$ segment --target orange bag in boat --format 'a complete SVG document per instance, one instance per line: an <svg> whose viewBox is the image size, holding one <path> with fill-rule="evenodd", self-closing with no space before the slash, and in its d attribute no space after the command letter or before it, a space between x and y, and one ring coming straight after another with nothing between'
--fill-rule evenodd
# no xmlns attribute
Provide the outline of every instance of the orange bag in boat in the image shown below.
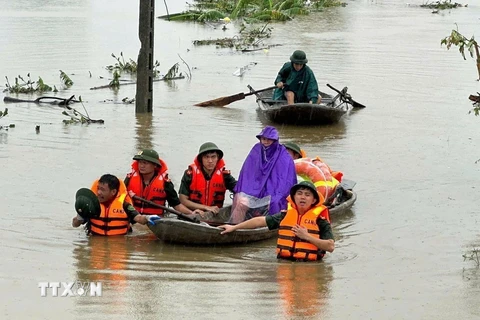
<svg viewBox="0 0 480 320"><path fill-rule="evenodd" d="M321 204L333 193L335 188L335 184L332 178L329 167L324 163L318 159L313 160L309 158L302 158L294 161L297 175L302 179L311 181L316 187L321 199Z"/></svg>

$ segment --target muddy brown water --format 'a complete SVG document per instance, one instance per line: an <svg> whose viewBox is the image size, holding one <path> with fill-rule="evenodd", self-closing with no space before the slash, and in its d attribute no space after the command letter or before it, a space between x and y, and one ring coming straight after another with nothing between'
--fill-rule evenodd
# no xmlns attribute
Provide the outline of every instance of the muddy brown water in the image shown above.
<svg viewBox="0 0 480 320"><path fill-rule="evenodd" d="M155 56L164 72L177 61L185 74L186 70L177 53L192 67L192 79L154 84L154 115L134 116L134 106L120 103L122 98L135 96L135 86L123 86L116 94L108 89L88 90L108 83L110 75L103 67L114 63L111 53L135 59L138 52L137 24L138 14L137 1L0 1L0 6L0 75L10 78L28 73L60 88L59 69L69 73L75 85L59 92L59 96L81 95L91 117L105 119L105 125L62 125L63 115L58 107L30 104L9 104L10 115L0 120L0 126L15 122L16 128L0 132L0 193L2 201L0 279L0 311L4 319L82 319L94 316L99 319L225 319L449 319L453 318L474 319L480 317L478 272L473 262L463 261L462 255L478 245L478 221L480 166L479 118L469 115L468 95L479 91L473 59L463 60L454 47L448 52L439 42L458 22L461 33L470 36L478 30L479 4L435 14L415 6L421 1L348 1L348 6L273 25L272 43L284 44L269 50L243 54L226 49L192 46L192 40L234 35L238 24L229 25L226 31L198 24L155 21ZM333 221L337 249L321 263L305 264L276 261L273 241L237 246L203 248L164 244L154 239L146 228L137 227L132 236L114 239L87 238L82 230L70 228L75 191L107 171L123 178L137 149L152 147L158 150L169 166L171 177L178 188L183 169L192 161L201 143L213 140L223 149L228 166L236 176L262 125L252 96L223 108L198 108L193 103L246 91L247 83L258 89L270 86L281 64L298 48L304 49L322 89L327 82L339 88L347 85L354 98L368 108L351 112L337 125L315 128L279 126L281 141L296 141L312 156L321 156L334 169L342 170L347 178L357 181L358 200L352 211ZM73 281L77 279L103 282L103 297L40 297L39 281ZM253 62L258 63L239 78L231 74L238 68ZM183 4L169 3L171 13L183 9ZM156 15L165 14L164 6L158 1Z"/></svg>

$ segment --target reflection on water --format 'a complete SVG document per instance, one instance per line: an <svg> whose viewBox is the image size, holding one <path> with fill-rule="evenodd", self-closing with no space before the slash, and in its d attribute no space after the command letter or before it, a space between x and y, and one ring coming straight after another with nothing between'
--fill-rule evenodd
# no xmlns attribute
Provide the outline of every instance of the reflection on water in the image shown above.
<svg viewBox="0 0 480 320"><path fill-rule="evenodd" d="M153 115L150 113L146 113L142 114L135 114L136 120L136 125L135 129L136 133L136 148L138 151L146 149L154 149L153 142L153 134L156 128L153 124Z"/></svg>
<svg viewBox="0 0 480 320"><path fill-rule="evenodd" d="M333 278L333 268L321 262L293 263L285 263L281 262L276 266L278 287L283 308L283 315L285 319L317 319L324 317L326 300L329 295L329 285Z"/></svg>
<svg viewBox="0 0 480 320"><path fill-rule="evenodd" d="M349 1L346 8L335 8L276 25L270 42L284 45L248 54L212 46L194 47L191 39L205 39L233 34L239 23L233 22L226 33L195 23L172 23L156 18L155 59L160 61L162 73L179 61L180 71L186 72L178 54L192 67L192 79L154 83L154 114L134 116L134 106L120 103L122 98L135 96L135 85L124 85L118 91L88 89L106 84L111 76L104 67L112 63L111 53L123 52L126 58L138 56L138 2L122 0L87 1L59 0L12 1L0 0L0 76L33 75L60 89L58 96L81 95L92 118L104 118L105 125L64 125L60 108L19 103L9 105L9 116L0 120L0 126L15 122L16 128L0 132L0 154L2 210L0 241L5 251L0 263L0 313L12 319L53 318L57 315L84 319L94 314L98 319L140 318L205 319L299 319L306 318L353 319L417 318L438 319L478 317L478 278L466 270L467 281L459 274L464 266L459 247L478 235L477 216L480 198L474 195L480 178L478 167L478 119L465 113L472 108L466 96L479 90L473 61L464 62L456 51L439 47L439 40L449 33L455 22L462 21L461 33L473 35L478 27L479 7L475 5L434 15L396 0L373 1ZM319 156L334 170L344 171L346 178L355 180L359 198L353 210L332 218L337 249L318 264L285 264L275 259L275 240L243 246L200 248L163 244L139 226L128 238L86 238L82 231L70 227L75 191L105 172L124 173L137 150L154 147L165 160L177 188L183 172L204 141L215 141L224 152L228 167L235 176L264 125L257 117L255 98L250 96L222 108L194 108L194 103L246 91L247 83L258 89L270 85L279 69L295 49L305 50L322 92L327 82L338 88L348 86L353 98L368 107L345 115L337 125L315 127L278 126L281 142L294 141L312 157ZM36 281L71 281L73 277L105 281L105 296L100 299L39 299ZM74 84L70 89L59 87L58 69L71 74ZM241 78L231 75L235 68L254 61L258 64ZM171 13L185 8L185 2L170 2ZM165 14L163 6L157 7L156 15ZM312 296L304 296L301 287L312 292ZM35 124L41 124L40 133L35 134ZM37 96L21 96L31 100Z"/></svg>

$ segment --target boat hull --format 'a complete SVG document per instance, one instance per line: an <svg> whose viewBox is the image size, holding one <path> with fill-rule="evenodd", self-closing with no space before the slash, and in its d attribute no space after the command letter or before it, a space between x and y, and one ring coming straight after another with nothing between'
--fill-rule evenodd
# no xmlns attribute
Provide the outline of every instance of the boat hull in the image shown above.
<svg viewBox="0 0 480 320"><path fill-rule="evenodd" d="M265 119L271 122L280 124L303 125L324 125L339 122L342 117L347 113L348 107L346 103L337 99L332 102L333 97L331 95L321 92L318 93L322 96L321 104L297 103L290 105L286 104L286 101L280 100L272 100L271 98L274 91L258 94L257 99L258 108L257 112Z"/></svg>
<svg viewBox="0 0 480 320"><path fill-rule="evenodd" d="M243 229L222 235L220 232L224 230L213 225L219 225L224 223L229 220L231 207L222 208L216 216L211 213L207 213L202 223L193 223L188 221L184 221L173 217L169 217L156 221L156 225L149 225L150 230L161 240L172 243L179 243L193 245L220 245L246 243L270 239L278 234L278 230L269 230L265 227L254 229ZM340 215L344 212L352 207L357 198L355 192L351 191L347 191L349 196L346 201L330 209L330 216L333 217ZM211 224L207 224L206 221Z"/></svg>

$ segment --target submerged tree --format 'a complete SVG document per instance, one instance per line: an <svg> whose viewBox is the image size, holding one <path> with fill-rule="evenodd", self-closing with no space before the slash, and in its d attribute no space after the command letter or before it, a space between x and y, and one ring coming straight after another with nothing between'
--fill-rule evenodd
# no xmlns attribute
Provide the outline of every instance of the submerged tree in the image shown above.
<svg viewBox="0 0 480 320"><path fill-rule="evenodd" d="M441 45L446 45L448 50L453 45L457 46L465 61L466 60L465 49L467 49L473 59L475 52L477 70L479 77L477 80L478 82L480 79L480 54L478 44L476 40L475 40L473 36L469 39L464 36L458 32L458 24L457 26L457 30L452 30L451 35L441 40Z"/></svg>

